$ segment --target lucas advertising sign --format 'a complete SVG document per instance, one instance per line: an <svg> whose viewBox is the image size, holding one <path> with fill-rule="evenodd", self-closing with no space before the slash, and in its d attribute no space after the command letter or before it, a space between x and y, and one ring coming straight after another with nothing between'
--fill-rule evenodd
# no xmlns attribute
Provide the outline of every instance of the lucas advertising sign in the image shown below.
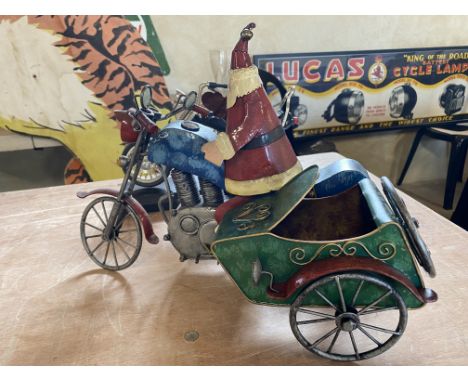
<svg viewBox="0 0 468 382"><path fill-rule="evenodd" d="M312 136L394 129L426 125L447 125L468 120L468 103L467 98L468 76L468 46L462 47L367 51L312 53L259 55L253 57L257 66L275 75L287 86L295 86L303 104L307 105L308 113L307 121L293 132L296 138Z"/></svg>

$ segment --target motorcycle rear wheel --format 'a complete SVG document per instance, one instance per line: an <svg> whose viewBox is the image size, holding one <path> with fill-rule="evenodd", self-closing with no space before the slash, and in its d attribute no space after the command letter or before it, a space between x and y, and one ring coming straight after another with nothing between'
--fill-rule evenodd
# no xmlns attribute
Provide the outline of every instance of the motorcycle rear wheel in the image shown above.
<svg viewBox="0 0 468 382"><path fill-rule="evenodd" d="M160 184L164 181L161 170L159 166L149 161L149 160L146 154L142 161L141 167L135 182L138 185L142 187L154 187ZM134 151L134 144L131 143L126 145L122 153L124 155L131 157ZM122 171L127 172L127 167L124 167ZM132 168L132 177L135 170Z"/></svg>

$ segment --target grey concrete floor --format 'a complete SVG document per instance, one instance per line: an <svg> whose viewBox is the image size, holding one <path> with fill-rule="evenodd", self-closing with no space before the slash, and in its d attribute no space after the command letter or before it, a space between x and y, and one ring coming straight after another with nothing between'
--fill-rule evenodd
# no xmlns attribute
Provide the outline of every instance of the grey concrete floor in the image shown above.
<svg viewBox="0 0 468 382"><path fill-rule="evenodd" d="M53 147L36 150L27 150L0 152L0 192L37 188L55 186L64 184L64 170L67 163L72 157L71 153L64 147Z"/></svg>
<svg viewBox="0 0 468 382"><path fill-rule="evenodd" d="M447 210L442 208L445 189L445 179L439 179L421 182L405 182L400 186L398 188L441 215L449 219L450 219L456 206L464 185L467 180L466 178L461 182L457 183L454 201L453 205L453 209Z"/></svg>

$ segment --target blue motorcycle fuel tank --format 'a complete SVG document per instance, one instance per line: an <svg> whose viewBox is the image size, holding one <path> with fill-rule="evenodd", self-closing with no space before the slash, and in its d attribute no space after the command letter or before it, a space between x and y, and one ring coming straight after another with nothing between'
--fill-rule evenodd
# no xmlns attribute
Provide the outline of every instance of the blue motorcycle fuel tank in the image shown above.
<svg viewBox="0 0 468 382"><path fill-rule="evenodd" d="M148 148L148 157L151 162L171 168L176 168L180 170L203 178L214 184L224 190L224 166L219 167L206 160L201 148L205 143L216 140L217 131L211 128L192 121L182 121L178 120L169 124L150 140Z"/></svg>

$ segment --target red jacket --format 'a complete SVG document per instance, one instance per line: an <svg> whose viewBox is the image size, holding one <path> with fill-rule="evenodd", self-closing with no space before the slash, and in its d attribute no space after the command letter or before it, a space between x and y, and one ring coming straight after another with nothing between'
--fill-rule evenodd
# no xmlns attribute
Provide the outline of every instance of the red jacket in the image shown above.
<svg viewBox="0 0 468 382"><path fill-rule="evenodd" d="M228 110L227 123L227 132L236 154L230 159L225 162L225 174L226 178L239 181L252 180L283 173L293 167L297 163L297 158L286 135L266 146L252 149L243 149L243 147L257 137L272 131L281 124L266 95L264 89L260 88L256 91L237 99L233 107Z"/></svg>

